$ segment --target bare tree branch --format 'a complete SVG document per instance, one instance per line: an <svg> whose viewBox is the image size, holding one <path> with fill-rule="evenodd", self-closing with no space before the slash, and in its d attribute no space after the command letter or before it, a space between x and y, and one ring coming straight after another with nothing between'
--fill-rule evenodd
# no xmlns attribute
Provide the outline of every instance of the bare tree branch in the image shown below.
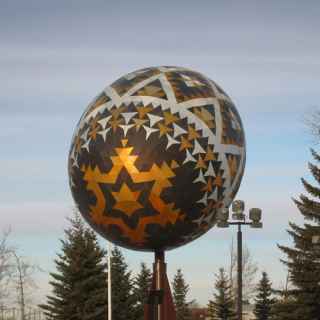
<svg viewBox="0 0 320 320"><path fill-rule="evenodd" d="M0 305L4 305L4 299L6 299L7 298L9 294L8 289L9 291L9 283L14 271L14 270L11 263L12 255L13 251L14 253L14 248L9 245L8 243L8 239L11 232L11 231L12 230L8 229L4 231L3 232L0 241Z"/></svg>
<svg viewBox="0 0 320 320"><path fill-rule="evenodd" d="M18 297L17 301L20 311L21 316L21 320L26 320L26 305L29 301L30 297L28 294L28 289L33 289L37 287L35 282L33 278L34 273L41 270L36 264L32 264L23 257L16 254L16 252L12 252L15 259L15 265L14 263L15 271L12 278L13 280L13 284L17 291Z"/></svg>
<svg viewBox="0 0 320 320"><path fill-rule="evenodd" d="M312 143L319 144L320 140L320 109L316 107L313 107L307 112L303 119L303 121L306 126L308 131L313 139L312 138Z"/></svg>
<svg viewBox="0 0 320 320"><path fill-rule="evenodd" d="M251 253L246 245L243 250L242 264L243 276L243 301L250 301L253 297L255 293L256 289L256 276L258 271L258 267L256 262L254 262ZM230 279L234 294L236 296L237 288L237 253L233 245L233 240L230 247Z"/></svg>

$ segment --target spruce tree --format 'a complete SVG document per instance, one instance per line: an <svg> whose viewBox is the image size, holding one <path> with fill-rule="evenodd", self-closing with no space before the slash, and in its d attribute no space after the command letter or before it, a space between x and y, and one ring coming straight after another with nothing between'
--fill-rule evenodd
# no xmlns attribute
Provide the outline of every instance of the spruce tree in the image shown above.
<svg viewBox="0 0 320 320"><path fill-rule="evenodd" d="M294 247L278 246L287 256L284 262L288 267L290 274L290 280L294 287L290 292L292 301L291 315L296 319L302 320L319 319L320 309L320 250L313 242L314 237L320 235L320 168L316 165L309 163L309 169L317 185L311 184L304 179L301 179L307 195L301 194L299 198L294 201L305 220L304 226L299 226L291 222L288 232L293 239ZM320 161L320 157L316 152L312 150L312 155L318 164Z"/></svg>
<svg viewBox="0 0 320 320"><path fill-rule="evenodd" d="M224 269L222 267L216 276L216 280L215 285L216 292L214 294L214 299L209 301L210 313L210 320L232 320L236 319L234 309L234 303L232 295L232 290L229 279L227 277Z"/></svg>
<svg viewBox="0 0 320 320"><path fill-rule="evenodd" d="M144 318L144 306L147 301L148 297L148 293L151 288L152 280L152 275L151 271L147 267L145 263L141 263L140 267L140 271L139 274L135 277L134 282L134 287L133 291L136 301L136 320L143 320Z"/></svg>
<svg viewBox="0 0 320 320"><path fill-rule="evenodd" d="M273 304L272 311L272 315L271 319L274 320L297 320L297 318L294 311L295 309L296 303L293 298L289 297L287 298L282 298L278 300Z"/></svg>
<svg viewBox="0 0 320 320"><path fill-rule="evenodd" d="M118 247L114 247L112 251L111 261L112 267L111 266L112 289L112 320L135 320L135 309L136 301L135 297L133 293L133 282L131 278L131 273L128 269L128 266L122 253Z"/></svg>
<svg viewBox="0 0 320 320"><path fill-rule="evenodd" d="M78 214L76 214L73 219L70 219L71 225L65 232L65 239L61 240L62 246L62 251L55 260L56 269L56 273L50 273L52 280L49 282L52 288L52 294L48 296L46 304L40 306L44 311L45 315L50 319L57 320L105 320L107 312L107 294L106 275L105 252L99 247L96 236L93 231L85 226Z"/></svg>
<svg viewBox="0 0 320 320"><path fill-rule="evenodd" d="M215 315L214 302L211 300L209 300L207 307L207 311L208 319L211 320L215 319Z"/></svg>
<svg viewBox="0 0 320 320"><path fill-rule="evenodd" d="M173 300L175 305L176 311L177 320L187 320L191 318L191 314L186 298L187 300L187 295L189 290L189 286L186 282L182 273L181 269L178 269L174 277L173 284L172 282L173 292Z"/></svg>
<svg viewBox="0 0 320 320"><path fill-rule="evenodd" d="M275 301L271 296L272 296L272 291L271 284L269 280L266 272L262 272L262 277L257 288L258 293L255 299L255 302L254 313L256 317L256 320L270 320L271 318L272 311L272 307Z"/></svg>

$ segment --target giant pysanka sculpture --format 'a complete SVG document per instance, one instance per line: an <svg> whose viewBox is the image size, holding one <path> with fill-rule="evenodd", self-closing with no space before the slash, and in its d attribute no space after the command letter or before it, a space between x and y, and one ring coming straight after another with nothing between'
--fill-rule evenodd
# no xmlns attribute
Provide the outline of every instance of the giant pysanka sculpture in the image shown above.
<svg viewBox="0 0 320 320"><path fill-rule="evenodd" d="M240 117L230 98L216 83L199 73L181 67L151 67L132 72L119 79L103 90L86 109L78 124L73 137L69 158L69 174L72 193L79 210L90 225L104 237L117 244L130 249L152 251L163 251L183 245L199 237L214 226L218 210L229 206L239 187L244 170L245 160L245 137Z"/></svg>

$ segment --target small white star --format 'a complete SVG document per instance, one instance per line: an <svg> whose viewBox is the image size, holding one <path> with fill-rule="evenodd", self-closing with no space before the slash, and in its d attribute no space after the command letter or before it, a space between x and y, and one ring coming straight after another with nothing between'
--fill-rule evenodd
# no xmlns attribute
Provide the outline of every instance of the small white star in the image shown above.
<svg viewBox="0 0 320 320"><path fill-rule="evenodd" d="M99 131L98 134L102 136L105 143L106 139L106 136L108 132L109 132L111 128L110 127L102 131Z"/></svg>
<svg viewBox="0 0 320 320"><path fill-rule="evenodd" d="M111 116L112 115L108 116L98 121L98 122L102 127L104 130L106 127L107 123L111 117Z"/></svg>
<svg viewBox="0 0 320 320"><path fill-rule="evenodd" d="M205 206L207 206L207 201L208 197L207 196L207 191L202 198L198 201L196 202L199 203L200 203L204 205Z"/></svg>
<svg viewBox="0 0 320 320"><path fill-rule="evenodd" d="M197 162L195 158L192 156L188 150L186 150L186 157L183 163L184 164L188 162Z"/></svg>
<svg viewBox="0 0 320 320"><path fill-rule="evenodd" d="M153 133L159 131L159 129L151 128L147 126L143 125L144 130L145 128L146 134L146 140L148 140L149 136Z"/></svg>
<svg viewBox="0 0 320 320"><path fill-rule="evenodd" d="M119 126L123 129L124 133L124 137L126 137L128 130L129 130L135 125L133 124L129 125L121 125Z"/></svg>
<svg viewBox="0 0 320 320"><path fill-rule="evenodd" d="M168 134L166 134L166 136L168 140L167 146L166 149L168 149L171 145L175 144L179 144L180 142L174 139Z"/></svg>
<svg viewBox="0 0 320 320"><path fill-rule="evenodd" d="M81 149L86 149L87 151L88 153L89 151L89 145L91 141L91 138L89 138L81 147Z"/></svg>

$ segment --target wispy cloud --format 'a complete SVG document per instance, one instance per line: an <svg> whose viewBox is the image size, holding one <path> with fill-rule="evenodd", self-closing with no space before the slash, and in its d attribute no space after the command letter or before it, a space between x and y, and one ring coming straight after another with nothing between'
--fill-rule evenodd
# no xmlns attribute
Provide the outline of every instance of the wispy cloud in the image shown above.
<svg viewBox="0 0 320 320"><path fill-rule="evenodd" d="M17 234L32 235L36 234L40 236L43 236L59 232L66 226L66 217L70 217L72 214L72 203L44 202L22 202L18 204L0 204L1 220L1 226L11 227L12 231Z"/></svg>

